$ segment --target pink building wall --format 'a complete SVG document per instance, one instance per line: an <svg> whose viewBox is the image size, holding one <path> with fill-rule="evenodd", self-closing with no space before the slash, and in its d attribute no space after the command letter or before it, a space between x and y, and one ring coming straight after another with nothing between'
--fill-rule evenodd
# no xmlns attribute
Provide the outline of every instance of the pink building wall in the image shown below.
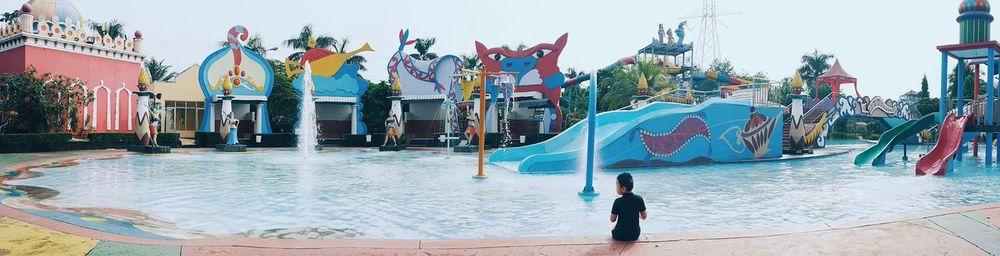
<svg viewBox="0 0 1000 256"><path fill-rule="evenodd" d="M65 51L32 46L23 46L0 53L0 73L19 72L33 66L41 73L52 73L80 79L84 84L87 93L96 96L94 102L87 106L86 115L93 116L96 108L96 119L85 125L93 127L96 123L96 128L91 132L132 132L136 124L133 118L136 106L137 98L133 93L138 90L136 85L140 68L140 63L131 62ZM86 119L81 116L78 120L82 122Z"/></svg>

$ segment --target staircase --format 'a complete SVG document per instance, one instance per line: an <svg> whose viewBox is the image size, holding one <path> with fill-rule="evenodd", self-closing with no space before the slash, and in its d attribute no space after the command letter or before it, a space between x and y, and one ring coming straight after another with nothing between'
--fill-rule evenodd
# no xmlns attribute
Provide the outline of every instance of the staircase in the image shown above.
<svg viewBox="0 0 1000 256"><path fill-rule="evenodd" d="M827 113L835 107L835 102L828 95L813 107L806 112L803 117L803 124L814 124L818 122L822 119L823 114ZM787 151L791 149L791 142L789 138L791 120L790 117L784 119L783 126L783 133L782 137L783 142L782 147L783 151Z"/></svg>

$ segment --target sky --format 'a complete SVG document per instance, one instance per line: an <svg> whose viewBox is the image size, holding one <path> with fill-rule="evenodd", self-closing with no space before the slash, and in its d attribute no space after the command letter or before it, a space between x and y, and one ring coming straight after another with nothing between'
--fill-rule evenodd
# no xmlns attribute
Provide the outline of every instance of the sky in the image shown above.
<svg viewBox="0 0 1000 256"><path fill-rule="evenodd" d="M560 67L594 70L635 52L656 37L658 23L672 29L683 17L698 16L702 10L702 0L611 1L607 0L515 0L493 1L429 0L423 1L393 0L337 1L303 0L294 1L176 0L165 1L135 0L74 0L85 19L100 21L116 19L126 24L126 31L142 30L144 37L144 54L165 60L177 72L199 63L210 53L219 49L218 42L225 40L228 28L242 24L253 33L261 34L267 47L281 47L278 51L268 53L269 58L282 59L295 51L281 45L281 41L297 36L303 25L312 24L318 33L351 40L350 48L357 48L367 41L376 51L363 54L368 60L365 77L375 81L386 79L385 65L398 46L398 31L403 28L410 29L411 38L435 37L438 41L431 50L441 55L475 54L475 40L488 46L551 43L564 33L569 33L568 43L559 60ZM859 90L864 95L895 98L909 90L918 90L922 75L928 75L932 95L937 95L940 87L940 55L935 46L958 43L958 0L913 1L909 0L765 0L759 1L717 0L718 12L738 14L720 17L719 34L722 58L728 59L738 72L765 72L773 81L792 76L800 64L801 56L816 49L836 56L848 72L859 79ZM700 32L697 18L691 18L686 41L695 40ZM25 0L2 0L0 8L17 9Z"/></svg>

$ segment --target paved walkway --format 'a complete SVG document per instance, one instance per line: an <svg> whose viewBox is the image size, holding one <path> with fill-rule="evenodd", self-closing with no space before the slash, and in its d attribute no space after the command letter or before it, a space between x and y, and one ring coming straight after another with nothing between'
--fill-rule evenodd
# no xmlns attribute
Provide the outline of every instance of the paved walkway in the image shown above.
<svg viewBox="0 0 1000 256"><path fill-rule="evenodd" d="M616 243L605 237L556 237L462 240L385 240L363 239L320 240L280 240L233 238L182 240L160 240L131 237L101 232L21 212L6 206L0 206L0 255L676 255L876 255L1000 255L1000 204L994 204L949 210L893 220L845 224L826 224L818 228L804 228L800 230L657 234L647 234L636 243Z"/></svg>
<svg viewBox="0 0 1000 256"><path fill-rule="evenodd" d="M102 232L31 214L0 204L0 255L285 255L679 255L949 255L1000 255L1000 204L993 204L951 209L886 220L877 220L848 223L825 223L795 230L711 232L697 233L646 234L636 243L619 243L611 241L607 236L516 238L468 240L386 240L364 239L312 240L280 240L237 238L221 238L186 240L165 240L135 237ZM44 164L83 156L94 157L94 152L78 151L41 156L13 164L0 164L0 169ZM119 151L108 151L98 155L112 156L123 153Z"/></svg>

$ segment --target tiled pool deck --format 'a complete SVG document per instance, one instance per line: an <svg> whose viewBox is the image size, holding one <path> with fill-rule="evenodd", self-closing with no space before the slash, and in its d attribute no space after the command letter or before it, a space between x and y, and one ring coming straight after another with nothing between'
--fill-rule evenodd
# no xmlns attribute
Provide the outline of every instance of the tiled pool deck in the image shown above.
<svg viewBox="0 0 1000 256"><path fill-rule="evenodd" d="M1000 255L1000 203L950 209L883 220L875 220L846 223L823 223L791 230L759 231L728 231L689 233L647 234L634 243L615 243L606 236L584 236L463 240L388 240L366 239L313 240L279 240L236 238L222 238L183 240L166 240L143 238L102 232L43 217L37 216L0 204L0 255L817 255ZM0 171L84 157L103 157L126 154L120 151L72 151L72 152L0 155Z"/></svg>

